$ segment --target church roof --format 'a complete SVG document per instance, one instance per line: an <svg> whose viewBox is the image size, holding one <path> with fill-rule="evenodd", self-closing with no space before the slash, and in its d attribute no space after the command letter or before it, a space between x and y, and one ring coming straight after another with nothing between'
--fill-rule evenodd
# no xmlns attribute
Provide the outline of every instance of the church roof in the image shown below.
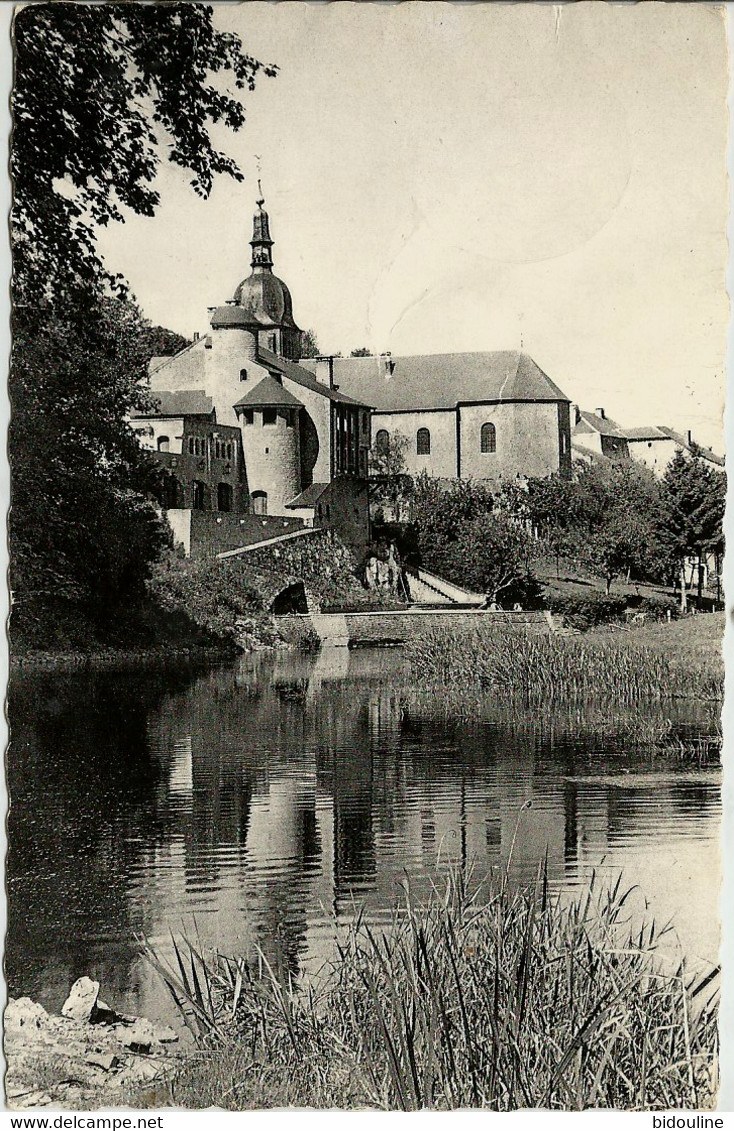
<svg viewBox="0 0 734 1131"><path fill-rule="evenodd" d="M213 412L213 401L203 390L196 389L183 391L152 391L153 407L148 410L133 410L131 416L136 418L156 416L167 417L198 416L211 417Z"/></svg>
<svg viewBox="0 0 734 1131"><path fill-rule="evenodd" d="M282 386L272 375L266 375L261 381L238 401L233 407L302 407L302 402L289 391Z"/></svg>
<svg viewBox="0 0 734 1131"><path fill-rule="evenodd" d="M293 499L284 505L289 509L313 508L321 497L329 487L329 483L312 483Z"/></svg>
<svg viewBox="0 0 734 1131"><path fill-rule="evenodd" d="M372 404L378 412L420 411L433 409L454 410L457 404L510 402L557 401L568 402L568 398L527 354L517 351L423 355L333 358L334 381L351 395Z"/></svg>
<svg viewBox="0 0 734 1131"><path fill-rule="evenodd" d="M297 363L278 356L270 351L261 347L258 350L258 362L270 369L278 372L300 386L336 402L363 407L369 407L371 402L361 398L357 399L347 395L337 388L332 388L318 380L314 375L303 363Z"/></svg>
<svg viewBox="0 0 734 1131"><path fill-rule="evenodd" d="M255 324L266 327L284 325L295 329L296 325L293 318L291 297L289 289L286 284L269 270L258 268L237 286L234 297L237 305L231 308L235 311L239 309L247 324Z"/></svg>

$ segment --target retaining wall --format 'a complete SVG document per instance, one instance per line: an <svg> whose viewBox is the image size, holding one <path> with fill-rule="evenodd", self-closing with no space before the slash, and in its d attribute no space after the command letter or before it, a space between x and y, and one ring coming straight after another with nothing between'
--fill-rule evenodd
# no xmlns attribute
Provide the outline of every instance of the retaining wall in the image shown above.
<svg viewBox="0 0 734 1131"><path fill-rule="evenodd" d="M512 612L471 609L423 610L320 614L278 617L278 625L286 639L302 635L305 625L309 624L324 644L352 647L362 645L401 644L416 636L440 629L450 629L454 631L470 631L482 624L501 626L507 632L521 631L546 634L554 630L551 615L543 611Z"/></svg>

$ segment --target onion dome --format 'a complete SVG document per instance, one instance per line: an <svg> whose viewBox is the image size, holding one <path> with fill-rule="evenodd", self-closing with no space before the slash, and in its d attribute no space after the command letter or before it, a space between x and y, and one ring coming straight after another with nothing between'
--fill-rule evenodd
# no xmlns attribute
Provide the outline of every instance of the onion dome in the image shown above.
<svg viewBox="0 0 734 1131"><path fill-rule="evenodd" d="M253 236L250 242L252 247L251 274L237 286L234 297L235 304L244 312L250 324L298 329L293 319L291 296L287 285L273 273L272 247L273 241L270 235L268 213L263 209L264 201L261 197L257 202L257 210L253 218Z"/></svg>

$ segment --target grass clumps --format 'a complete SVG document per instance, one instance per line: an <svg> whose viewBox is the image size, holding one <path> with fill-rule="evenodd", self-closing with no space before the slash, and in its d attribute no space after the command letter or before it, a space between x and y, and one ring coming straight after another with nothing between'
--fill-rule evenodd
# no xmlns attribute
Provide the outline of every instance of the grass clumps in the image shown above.
<svg viewBox="0 0 734 1131"><path fill-rule="evenodd" d="M716 1088L716 975L691 978L683 965L668 966L656 952L661 934L652 923L632 929L626 922L628 896L619 883L602 891L593 877L587 890L570 903L550 892L544 870L531 890L512 888L506 877L492 881L487 891L471 890L458 873L449 878L445 891L416 906L408 895L386 930L376 933L359 919L348 929L331 970L314 984L299 986L260 957L255 962L204 955L191 944L176 943L174 965L167 966L146 946L146 954L162 975L198 1040L202 1051L168 1085L167 1101L181 1106L241 1108L289 1106L400 1109L478 1107L501 1111L521 1108L654 1110L712 1106Z"/></svg>
<svg viewBox="0 0 734 1131"><path fill-rule="evenodd" d="M407 652L414 674L423 681L462 686L478 686L527 701L545 702L578 699L592 701L600 696L622 700L689 698L714 701L723 698L723 665L719 651L723 625L713 634L707 629L697 640L695 628L686 623L635 629L623 635L602 632L581 637L545 636L503 631L501 627L481 625L471 632L456 633L446 628L412 641Z"/></svg>

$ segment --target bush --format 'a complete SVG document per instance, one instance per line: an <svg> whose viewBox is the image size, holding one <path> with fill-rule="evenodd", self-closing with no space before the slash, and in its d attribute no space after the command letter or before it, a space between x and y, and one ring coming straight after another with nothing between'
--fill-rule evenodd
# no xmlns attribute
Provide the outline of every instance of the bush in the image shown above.
<svg viewBox="0 0 734 1131"><path fill-rule="evenodd" d="M627 600L625 596L597 594L593 596L553 595L549 602L549 607L552 612L562 615L569 625L580 630L584 630L604 624L623 620L627 606Z"/></svg>
<svg viewBox="0 0 734 1131"><path fill-rule="evenodd" d="M642 599L638 607L637 611L644 614L647 619L658 621L667 621L669 612L671 619L676 619L680 614L680 609L677 601L673 597L650 596Z"/></svg>
<svg viewBox="0 0 734 1131"><path fill-rule="evenodd" d="M214 560L179 559L170 554L157 564L148 586L152 597L165 609L172 611L183 610L200 627L219 639L233 639L238 635L237 620L264 613L264 600L248 578L246 569L241 562L222 562Z"/></svg>

